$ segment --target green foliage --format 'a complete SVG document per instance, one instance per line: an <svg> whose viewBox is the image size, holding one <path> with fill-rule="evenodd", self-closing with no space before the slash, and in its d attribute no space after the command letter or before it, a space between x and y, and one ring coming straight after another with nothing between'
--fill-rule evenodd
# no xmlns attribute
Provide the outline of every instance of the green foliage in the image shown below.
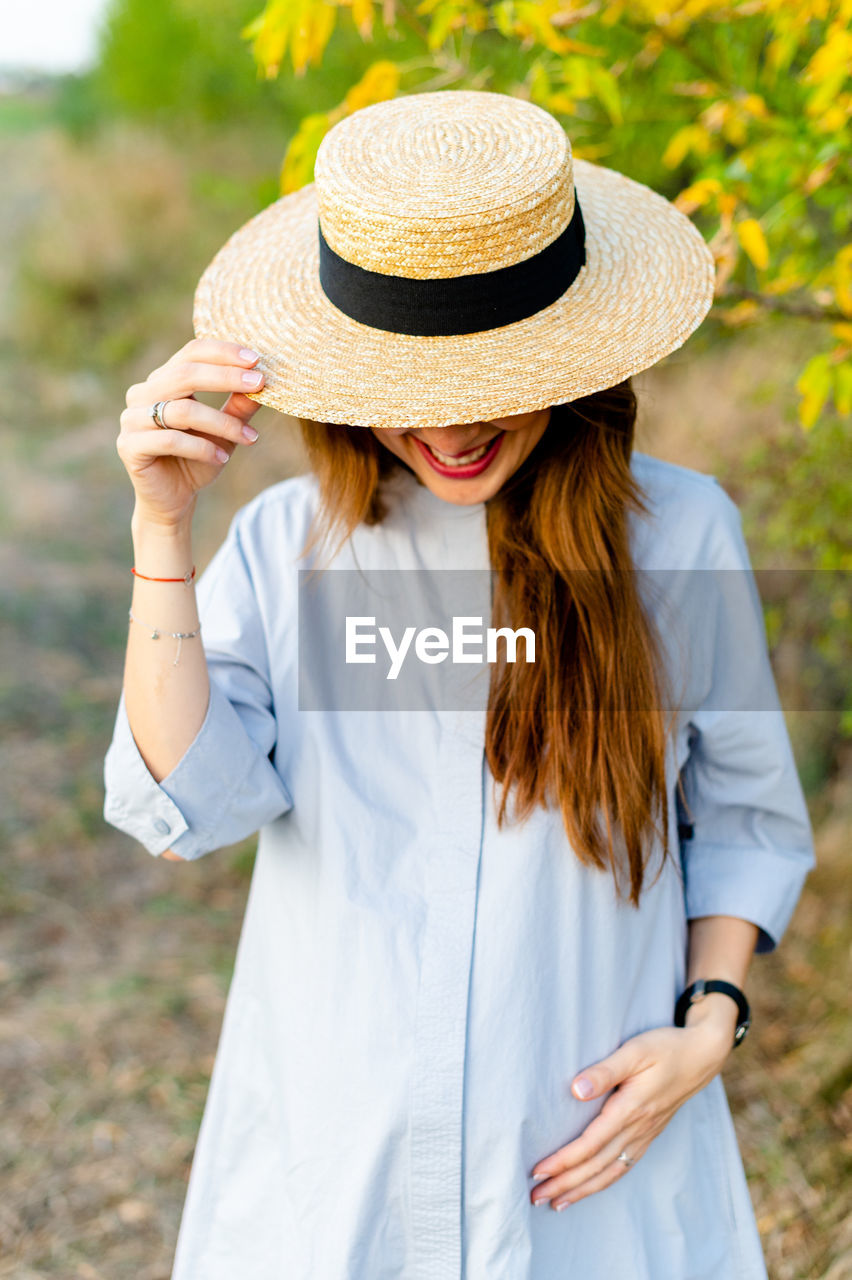
<svg viewBox="0 0 852 1280"><path fill-rule="evenodd" d="M584 4L562 0L418 0L383 0L270 0L242 30L265 77L274 79L288 59L296 79L323 65L337 34L353 25L366 44L374 41L379 17L386 36L408 32L419 42L421 57L399 62L399 91L476 86L525 96L564 120L576 155L617 168L665 193L701 224L716 258L717 282L718 316L733 328L757 322L775 311L823 322L823 349L802 372L800 423L810 430L830 400L844 414L852 401L852 176L849 164L852 110L852 0L618 0ZM314 156L324 131L345 115L387 95L386 80L368 70L334 109L312 114L292 140L282 168L282 191L292 191L312 178ZM424 84L424 61L432 74Z"/></svg>
<svg viewBox="0 0 852 1280"><path fill-rule="evenodd" d="M395 56L397 84L389 76L387 54L355 79L333 109L311 110L290 142L281 173L281 192L293 191L312 179L317 146L337 119L391 94L451 87L478 87L525 97L562 119L577 157L606 164L665 194L704 231L716 261L715 317L730 331L787 313L811 324L817 346L797 374L798 428L780 447L757 449L750 463L770 498L759 514L765 549L797 553L810 568L793 601L792 633L803 662L796 680L815 687L822 706L842 709L842 730L852 736L851 651L848 598L836 599L852 562L848 536L852 482L851 438L845 420L852 410L852 172L848 164L852 111L852 0L611 0L588 5L564 0L502 0L490 5L481 0L384 0L271 0L243 31L266 78L277 78L287 60L297 80L318 74L350 18L364 42L376 49L377 18L387 37L405 31L417 41L419 56ZM814 636L814 617L825 620L823 634ZM806 448L804 430L814 435L814 448Z"/></svg>
<svg viewBox="0 0 852 1280"><path fill-rule="evenodd" d="M249 18L253 5L247 0L217 0L217 4L205 4L200 0L112 0L104 21L100 44L100 55L94 80L105 104L139 116L169 119L179 124L190 118L213 121L226 119L230 111L255 117L267 105L258 94L257 71L234 45L233 31Z"/></svg>
<svg viewBox="0 0 852 1280"><path fill-rule="evenodd" d="M821 430L805 437L798 431L787 430L771 441L763 440L752 446L743 459L742 472L747 479L744 517L759 530L762 562L796 570L777 601L766 610L770 645L775 643L774 627L781 625L789 651L796 655L790 684L799 692L804 707L819 711L838 710L842 736L852 737L852 685L848 679L852 664L852 437L845 422L833 417L824 420Z"/></svg>
<svg viewBox="0 0 852 1280"><path fill-rule="evenodd" d="M93 119L119 115L155 123L159 130L182 136L210 134L210 128L275 135L279 149L284 147L304 114L335 107L341 83L361 76L375 59L377 47L405 57L417 51L414 38L386 38L374 47L366 46L352 25L343 28L310 83L295 77L270 77L252 58L249 48L235 41L235 33L248 24L258 0L111 0L102 27L97 65L89 76L67 86L61 113L73 128L74 120L88 113Z"/></svg>
<svg viewBox="0 0 852 1280"><path fill-rule="evenodd" d="M782 449L766 450L754 464L773 495L762 515L779 548L794 549L815 569L852 567L849 539L852 474L847 418L852 410L852 169L848 162L852 137L852 0L550 0L413 0L271 0L242 31L264 76L275 79L288 61L296 80L316 75L352 26L383 60L342 82L351 86L332 109L312 110L292 139L280 172L283 193L312 180L315 155L325 132L344 116L387 95L388 77L372 73L387 64L387 45L376 38L380 18L385 38L405 33L417 43L416 55L390 54L398 69L398 93L474 86L531 100L562 119L576 156L615 168L667 195L705 233L716 260L716 318L730 331L787 315L809 324L815 341L797 377L799 427ZM852 736L849 608L823 594L838 587L817 572L800 591L795 636L816 661L800 678L820 685L822 705L843 708L842 731ZM803 619L828 617L826 633L815 640Z"/></svg>

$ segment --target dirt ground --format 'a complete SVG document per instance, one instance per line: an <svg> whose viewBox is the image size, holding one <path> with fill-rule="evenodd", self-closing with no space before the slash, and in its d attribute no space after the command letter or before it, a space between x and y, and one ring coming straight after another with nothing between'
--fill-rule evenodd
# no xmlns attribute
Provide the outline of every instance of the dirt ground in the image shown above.
<svg viewBox="0 0 852 1280"><path fill-rule="evenodd" d="M158 860L103 823L101 768L118 696L129 593L129 490L113 446L125 386L80 366L61 371L17 350L12 312L0 314L0 607L0 723L0 1091L0 1276L16 1280L166 1280L224 1004L251 868L251 843L183 866ZM852 1043L848 855L852 793L852 759L847 758L833 781L811 800L820 856L779 952L755 958L748 985L755 1023L744 1046L729 1058L724 1074L772 1280L852 1280ZM644 405L640 447L699 469L729 473L742 439L770 428L778 406L752 398L753 350L685 351L639 381ZM214 550L235 508L264 485L301 466L291 424L265 409L256 416L262 442L234 466L200 514L199 567ZM5 297L16 247L42 203L50 178L39 138L0 138L4 188L0 298ZM150 349L150 368L190 335L186 300Z"/></svg>

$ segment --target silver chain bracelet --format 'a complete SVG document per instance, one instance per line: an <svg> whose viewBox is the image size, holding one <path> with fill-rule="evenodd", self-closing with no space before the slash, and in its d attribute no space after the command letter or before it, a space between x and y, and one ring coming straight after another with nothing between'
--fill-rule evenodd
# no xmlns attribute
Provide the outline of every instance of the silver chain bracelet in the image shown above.
<svg viewBox="0 0 852 1280"><path fill-rule="evenodd" d="M129 620L149 629L151 633L150 639L157 640L163 635L178 640L177 652L172 665L177 666L179 662L183 640L197 638L202 630L200 625L196 630L188 632L168 632L144 622L133 615L132 610L128 610Z"/></svg>

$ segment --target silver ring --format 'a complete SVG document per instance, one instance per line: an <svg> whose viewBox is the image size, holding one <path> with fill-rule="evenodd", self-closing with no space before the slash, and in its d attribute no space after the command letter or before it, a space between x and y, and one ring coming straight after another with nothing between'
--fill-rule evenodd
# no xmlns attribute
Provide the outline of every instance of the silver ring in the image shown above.
<svg viewBox="0 0 852 1280"><path fill-rule="evenodd" d="M150 415L157 427L166 429L166 424L163 417L164 410L166 405L171 402L167 400L158 402L150 407Z"/></svg>
<svg viewBox="0 0 852 1280"><path fill-rule="evenodd" d="M624 1150L618 1155L617 1160L622 1162L627 1168L631 1166L636 1162L631 1158L630 1158Z"/></svg>

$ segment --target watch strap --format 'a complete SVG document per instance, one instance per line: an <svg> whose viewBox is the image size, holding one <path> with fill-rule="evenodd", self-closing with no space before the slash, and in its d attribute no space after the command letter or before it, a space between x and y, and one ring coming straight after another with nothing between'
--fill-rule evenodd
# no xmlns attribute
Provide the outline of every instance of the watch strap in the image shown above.
<svg viewBox="0 0 852 1280"><path fill-rule="evenodd" d="M734 1048L741 1044L750 1026L750 1008L744 992L734 984L725 980L707 979L698 979L689 985L678 998L675 1006L674 1025L684 1027L687 1010L692 1004L701 999L704 995L718 992L730 996L737 1003L739 1016L733 1043Z"/></svg>

